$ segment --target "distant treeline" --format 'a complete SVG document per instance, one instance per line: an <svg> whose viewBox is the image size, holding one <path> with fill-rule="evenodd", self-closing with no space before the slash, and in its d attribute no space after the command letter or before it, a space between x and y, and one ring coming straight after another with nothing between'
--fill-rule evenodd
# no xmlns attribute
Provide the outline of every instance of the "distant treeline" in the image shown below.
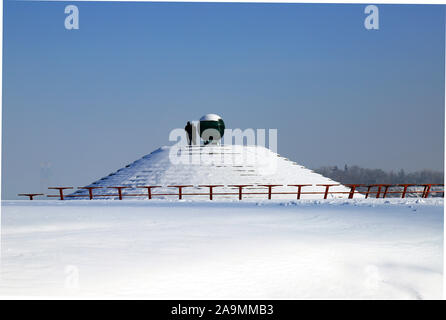
<svg viewBox="0 0 446 320"><path fill-rule="evenodd" d="M443 184L444 180L444 172L428 170L423 170L407 173L403 170L396 172L391 171L389 172L379 169L372 169L362 168L358 166L349 166L345 165L343 169L336 166L328 166L315 169L314 171L343 184L405 184L403 183L412 184L423 184L428 183L439 184Z"/></svg>

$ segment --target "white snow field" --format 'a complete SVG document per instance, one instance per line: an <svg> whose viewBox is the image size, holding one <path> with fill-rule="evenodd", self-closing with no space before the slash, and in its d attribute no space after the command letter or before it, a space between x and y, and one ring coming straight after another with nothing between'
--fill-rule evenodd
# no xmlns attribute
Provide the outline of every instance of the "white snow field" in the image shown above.
<svg viewBox="0 0 446 320"><path fill-rule="evenodd" d="M209 299L437 299L442 297L443 269L443 199L336 199L321 200L241 202L140 200L128 201L87 200L71 201L3 201L1 223L2 255L0 295L5 296L92 298Z"/></svg>
<svg viewBox="0 0 446 320"><path fill-rule="evenodd" d="M178 189L166 187L170 185L193 185L194 187L185 188L183 192L204 193L210 192L208 188L199 188L198 185L221 185L225 186L214 189L214 192L229 193L238 193L236 189L230 185L242 184L254 186L245 188L243 192L267 192L267 188L259 185L272 184L284 185L281 187L275 187L272 192L294 192L294 194L286 194L272 195L276 199L296 199L297 187L284 187L288 184L308 184L313 185L302 188L302 192L324 192L325 186L315 186L319 184L339 184L339 183L310 170L261 146L226 145L189 146L164 146L104 178L92 183L87 187L100 187L104 189L95 189L93 194L116 194L116 190L106 188L112 186L126 186L130 189L123 189L123 194L145 194L139 199L147 199L146 190L134 187L148 185L164 187L155 189L152 193L176 193ZM331 187L330 191L347 193L329 194L327 198L347 198L350 188L341 185ZM323 194L302 194L301 199L323 199ZM237 195L217 195L215 199L237 199ZM245 195L244 198L259 199L266 199L268 195ZM209 196L195 196L184 196L196 200L206 200ZM77 190L74 195L88 195L88 190ZM158 199L174 199L174 196L154 196ZM363 198L363 194L355 194L355 198Z"/></svg>

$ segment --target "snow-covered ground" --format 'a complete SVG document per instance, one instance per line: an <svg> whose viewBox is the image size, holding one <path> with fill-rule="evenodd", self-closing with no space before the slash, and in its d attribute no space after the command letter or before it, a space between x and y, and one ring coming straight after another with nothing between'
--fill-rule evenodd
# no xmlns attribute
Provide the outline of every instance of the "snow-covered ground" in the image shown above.
<svg viewBox="0 0 446 320"><path fill-rule="evenodd" d="M356 199L350 200L319 200L246 202L132 201L2 201L2 256L0 296L42 296L194 299L211 299L236 298L256 299L343 298L425 299L442 297L443 243L443 199Z"/></svg>

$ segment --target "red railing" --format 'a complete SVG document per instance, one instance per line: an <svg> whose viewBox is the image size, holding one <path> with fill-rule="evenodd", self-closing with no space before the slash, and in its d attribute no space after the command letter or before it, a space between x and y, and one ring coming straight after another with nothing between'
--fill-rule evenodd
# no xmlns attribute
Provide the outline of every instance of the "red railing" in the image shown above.
<svg viewBox="0 0 446 320"><path fill-rule="evenodd" d="M43 195L45 194L32 193L29 193L25 194L17 194L20 196L28 196L29 198L29 200L33 200L35 196L38 196Z"/></svg>
<svg viewBox="0 0 446 320"><path fill-rule="evenodd" d="M431 195L441 193L444 198L444 184L396 184L398 185L382 184L363 185L359 184L347 184L343 186L350 187L350 191L330 191L330 187L339 186L341 184L316 184L317 187L325 187L324 191L320 192L316 191L306 192L301 190L305 187L314 186L310 184L290 184L285 187L297 187L297 190L286 192L273 192L273 187L284 187L285 185L266 184L257 186L249 185L227 185L232 188L237 189L237 192L215 192L213 189L223 187L225 185L199 185L198 188L209 188L209 192L197 192L199 193L184 192L183 189L193 187L193 185L169 185L168 188L176 188L178 193L154 193L152 189L163 187L161 186L135 186L137 187L125 186L95 187L78 187L78 189L84 189L88 190L88 194L64 194L64 190L73 189L73 187L51 187L47 189L60 191L58 195L51 194L46 196L52 198L56 197L60 200L78 197L92 200L95 198L112 197L121 200L125 197L146 197L151 200L155 196L177 196L179 200L186 196L209 196L209 200L213 200L215 196L224 195L237 195L239 200L243 200L243 195L267 195L267 199L272 199L274 195L296 195L296 199L301 199L301 195L310 194L314 195L316 194L323 195L323 199L327 199L328 195L339 194L348 194L348 199L353 199L355 194L362 194L367 198L371 195L375 195L375 198L385 198L391 194L400 194L401 198L405 198L407 194L421 194L421 198L427 198ZM115 189L118 193L104 194L94 194L94 189ZM248 187L267 187L266 192L243 192ZM129 188L146 189L148 193L124 193L123 190ZM20 196L27 196L32 201L36 196L45 196L41 193L17 194ZM409 188L423 187L422 191L409 189ZM432 187L439 188L440 186L442 190L433 190ZM357 191L362 188L365 191Z"/></svg>

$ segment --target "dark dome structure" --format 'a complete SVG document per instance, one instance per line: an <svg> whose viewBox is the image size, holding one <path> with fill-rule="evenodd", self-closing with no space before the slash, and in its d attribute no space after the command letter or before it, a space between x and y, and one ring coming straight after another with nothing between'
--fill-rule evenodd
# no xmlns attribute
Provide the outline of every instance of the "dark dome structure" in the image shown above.
<svg viewBox="0 0 446 320"><path fill-rule="evenodd" d="M218 142L222 138L224 134L225 126L224 122L220 116L215 114L207 114L200 118L200 131L199 133L205 144L208 144L212 142Z"/></svg>

